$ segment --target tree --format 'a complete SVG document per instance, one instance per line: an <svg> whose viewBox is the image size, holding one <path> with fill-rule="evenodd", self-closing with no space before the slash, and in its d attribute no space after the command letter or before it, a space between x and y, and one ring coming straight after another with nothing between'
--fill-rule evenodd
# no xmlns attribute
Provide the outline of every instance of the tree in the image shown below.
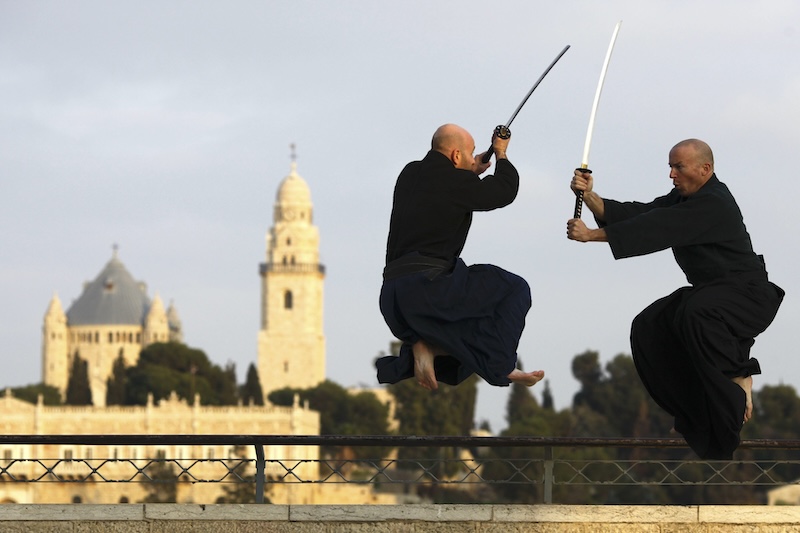
<svg viewBox="0 0 800 533"><path fill-rule="evenodd" d="M506 419L509 425L515 421L520 421L535 417L540 410L538 403L532 393L530 388L523 384L519 383L512 383L506 407Z"/></svg>
<svg viewBox="0 0 800 533"><path fill-rule="evenodd" d="M61 395L57 388L43 383L40 383L11 389L13 396L21 400L36 404L41 394L44 405L49 405L54 406L62 404Z"/></svg>
<svg viewBox="0 0 800 533"><path fill-rule="evenodd" d="M408 379L390 386L389 390L397 401L396 416L399 422L399 433L404 435L435 436L459 435L469 436L474 425L475 403L477 396L477 384L478 376L474 374L456 386L440 385L437 390L429 391L419 386L415 380ZM424 468L434 479L441 480L447 475L452 475L464 466L452 461L460 456L460 448L428 447L403 447L398 450L398 458L402 460L400 466L405 469ZM436 502L443 496L439 487L435 484L431 496Z"/></svg>
<svg viewBox="0 0 800 533"><path fill-rule="evenodd" d="M65 397L65 404L78 406L83 405L92 405L91 389L89 385L88 370L88 363L80 357L77 351L74 356L68 380Z"/></svg>
<svg viewBox="0 0 800 533"><path fill-rule="evenodd" d="M542 408L549 410L554 410L554 399L549 384L549 380L544 380L544 389L542 395Z"/></svg>
<svg viewBox="0 0 800 533"><path fill-rule="evenodd" d="M320 412L320 435L382 435L388 433L388 406L381 403L373 393L367 391L353 394L334 382L328 380L311 389L296 389L286 388L273 391L268 396L269 401L276 405L292 406L297 395L301 402L308 401L310 408ZM357 447L340 450L325 446L322 451L329 456L344 458L366 458L383 457L390 448L372 447Z"/></svg>
<svg viewBox="0 0 800 533"><path fill-rule="evenodd" d="M258 372L254 363L250 363L247 371L245 384L240 389L239 395L243 403L248 404L251 402L255 405L264 405L264 399L263 390L260 383Z"/></svg>
<svg viewBox="0 0 800 533"><path fill-rule="evenodd" d="M126 387L127 381L126 370L126 366L121 348L119 354L115 360L112 369L112 376L107 380L106 397L106 405L124 405L126 398Z"/></svg>
<svg viewBox="0 0 800 533"><path fill-rule="evenodd" d="M152 394L155 401L168 397L172 391L191 404L194 400L195 394L199 394L203 405L235 405L237 401L236 395L235 368L231 363L224 369L212 364L202 350L191 348L181 343L169 342L151 344L142 350L136 365L127 369L126 405L144 405L147 401L148 394Z"/></svg>

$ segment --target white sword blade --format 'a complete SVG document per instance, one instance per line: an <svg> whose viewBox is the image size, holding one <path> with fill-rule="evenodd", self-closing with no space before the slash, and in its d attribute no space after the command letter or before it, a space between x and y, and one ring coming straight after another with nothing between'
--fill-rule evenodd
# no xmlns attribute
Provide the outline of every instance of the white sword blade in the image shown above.
<svg viewBox="0 0 800 533"><path fill-rule="evenodd" d="M588 168L589 155L591 144L595 120L605 77L617 36L623 21L619 21L616 25L610 42L601 72L593 103L589 121L583 154L581 161L581 168Z"/></svg>

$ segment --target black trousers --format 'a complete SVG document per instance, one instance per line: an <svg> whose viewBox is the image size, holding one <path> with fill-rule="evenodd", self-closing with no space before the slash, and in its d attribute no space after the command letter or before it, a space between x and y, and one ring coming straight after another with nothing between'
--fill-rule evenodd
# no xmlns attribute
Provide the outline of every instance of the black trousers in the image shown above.
<svg viewBox="0 0 800 533"><path fill-rule="evenodd" d="M422 339L440 349L443 355L435 357L434 366L438 382L455 385L475 373L492 385L507 386L510 382L507 376L516 366L518 345L525 323L525 317L531 306L530 288L523 278L493 265L481 264L468 266L459 258L452 271L431 278L424 272L410 274L385 281L380 294L380 309L392 333L403 342L399 356L380 357L376 362L379 383L394 383L414 376L412 344Z"/></svg>
<svg viewBox="0 0 800 533"><path fill-rule="evenodd" d="M755 337L766 329L775 317L785 292L767 280L765 272L736 275L693 287L684 287L650 305L634 319L631 331L632 354L640 378L656 403L675 418L675 428L700 458L730 460L739 443L745 408L745 392L730 378L761 373L758 361L749 356Z"/></svg>

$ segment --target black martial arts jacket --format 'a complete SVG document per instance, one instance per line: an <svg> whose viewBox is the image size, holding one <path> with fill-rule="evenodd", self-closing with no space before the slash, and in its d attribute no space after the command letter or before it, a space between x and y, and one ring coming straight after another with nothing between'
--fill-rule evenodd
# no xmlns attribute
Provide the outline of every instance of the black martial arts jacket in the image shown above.
<svg viewBox="0 0 800 533"><path fill-rule="evenodd" d="M417 252L423 256L452 261L459 256L464 246L471 223L473 211L488 211L510 204L516 197L519 186L519 175L514 166L506 159L498 159L495 173L482 178L470 171L456 168L448 158L439 152L430 150L423 160L409 163L400 174L396 183L386 253L386 264L409 253Z"/></svg>
<svg viewBox="0 0 800 533"><path fill-rule="evenodd" d="M613 255L617 259L647 254L671 247L676 260L691 284L696 285L724 277L731 274L764 270L763 260L755 254L738 205L727 187L714 174L697 192L688 197L682 197L675 188L668 194L647 203L604 200L605 221L597 220L599 227L604 227Z"/></svg>

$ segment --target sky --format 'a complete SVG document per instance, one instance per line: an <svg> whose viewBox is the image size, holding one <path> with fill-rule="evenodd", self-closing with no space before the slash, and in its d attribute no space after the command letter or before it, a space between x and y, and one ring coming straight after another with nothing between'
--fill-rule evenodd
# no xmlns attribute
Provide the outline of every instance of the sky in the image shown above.
<svg viewBox="0 0 800 533"><path fill-rule="evenodd" d="M328 378L344 386L378 386L372 361L393 341L377 307L394 180L405 163L424 157L436 126L453 121L473 132L479 153L488 148L493 127L506 121L550 62L567 44L571 47L540 85L514 120L508 155L521 174L520 194L508 208L476 214L462 258L468 263L492 263L523 276L531 284L533 303L518 351L524 370L544 369L558 409L568 407L579 387L569 368L575 354L597 350L603 365L619 353L628 354L631 319L652 301L687 283L669 251L615 262L606 244L569 242L565 231L575 203L568 182L581 159L592 100L614 25L622 21L600 101L589 158L598 194L614 199L648 201L669 191L667 156L675 142L695 136L714 149L717 175L736 196L757 252L765 256L770 278L788 293L776 319L752 349L763 370L754 387L780 383L800 387L800 360L793 328L800 322L796 202L800 188L792 170L800 139L800 3L793 0L624 0L366 1L50 1L0 0L0 386L18 386L41 382L41 321L54 293L67 308L111 258L113 245L131 274L180 313L186 344L204 350L215 364L235 363L240 381L256 357L260 298L259 263L264 261L277 188L291 168L291 143L296 145L297 170L310 187L326 275L324 312ZM480 385L476 418L502 431L509 388Z"/></svg>

